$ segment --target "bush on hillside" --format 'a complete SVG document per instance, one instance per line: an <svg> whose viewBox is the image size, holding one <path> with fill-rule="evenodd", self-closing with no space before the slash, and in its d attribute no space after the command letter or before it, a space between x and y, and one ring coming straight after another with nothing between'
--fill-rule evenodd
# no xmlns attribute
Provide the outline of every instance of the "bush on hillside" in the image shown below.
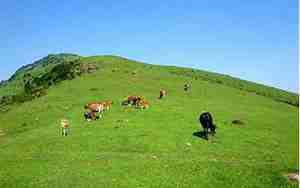
<svg viewBox="0 0 300 188"><path fill-rule="evenodd" d="M67 62L56 65L50 72L48 72L43 75L35 77L29 74L25 74L23 79L24 83L24 90L26 94L30 94L36 96L44 95L42 94L46 92L42 90L45 90L51 86L65 80L69 80L73 79L81 74L80 65L78 62Z"/></svg>
<svg viewBox="0 0 300 188"><path fill-rule="evenodd" d="M66 80L71 80L84 73L91 73L97 70L97 66L93 64L89 63L85 64L82 64L77 61L70 62L65 62L55 65L52 70L44 74L35 77L28 73L24 74L23 78L24 88L24 92L19 94L15 95L4 96L0 98L0 106L8 105L15 103L21 103L27 101L46 95L48 88L59 83L60 82Z"/></svg>
<svg viewBox="0 0 300 188"><path fill-rule="evenodd" d="M12 95L4 96L0 98L0 107L3 106L4 106L16 103L22 103L26 101L32 100L34 97L33 95L29 95L25 93L20 93L22 94Z"/></svg>

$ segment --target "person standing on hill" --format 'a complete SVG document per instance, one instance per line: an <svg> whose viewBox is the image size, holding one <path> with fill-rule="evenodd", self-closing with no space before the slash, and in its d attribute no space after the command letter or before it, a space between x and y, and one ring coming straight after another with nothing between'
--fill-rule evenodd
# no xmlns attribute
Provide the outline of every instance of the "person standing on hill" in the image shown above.
<svg viewBox="0 0 300 188"><path fill-rule="evenodd" d="M191 87L191 84L186 83L185 85L184 83L184 91L186 92L190 91Z"/></svg>
<svg viewBox="0 0 300 188"><path fill-rule="evenodd" d="M167 95L167 94L166 90L162 89L160 89L160 94L159 99L161 99Z"/></svg>

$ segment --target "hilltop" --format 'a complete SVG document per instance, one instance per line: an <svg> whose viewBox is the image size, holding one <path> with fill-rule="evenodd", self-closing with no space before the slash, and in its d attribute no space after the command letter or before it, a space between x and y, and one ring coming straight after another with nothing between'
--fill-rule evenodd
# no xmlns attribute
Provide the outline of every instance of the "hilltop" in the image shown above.
<svg viewBox="0 0 300 188"><path fill-rule="evenodd" d="M177 187L275 187L294 186L284 175L298 170L299 133L298 126L298 95L289 92L220 74L195 69L153 65L111 55L86 57L73 54L50 55L20 69L8 80L0 85L1 106L0 123L0 167L0 187ZM83 119L84 106L88 101L111 99L114 103L111 110L104 113L104 118L90 123ZM217 125L217 135L209 142L194 135L199 129L198 115L203 110L211 111ZM121 107L120 103L127 95L144 95L150 102L150 109L144 110ZM67 118L71 124L71 135L63 138L59 133L59 122L61 118ZM167 97L161 101L157 99L161 87L168 91ZM192 89L190 93L183 92L183 83L192 83ZM238 120L243 121L243 126L231 123Z"/></svg>

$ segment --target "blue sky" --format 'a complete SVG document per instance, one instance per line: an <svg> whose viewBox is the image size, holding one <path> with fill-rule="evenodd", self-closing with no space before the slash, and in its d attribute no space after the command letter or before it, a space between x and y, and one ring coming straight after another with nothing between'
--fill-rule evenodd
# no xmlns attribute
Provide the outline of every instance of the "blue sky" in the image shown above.
<svg viewBox="0 0 300 188"><path fill-rule="evenodd" d="M267 1L255 0L248 1L230 0L224 1L202 0L158 0L144 1L132 0L114 1L110 0L84 1L32 1L2 0L0 4L0 61L1 65L0 74L0 80L7 79L19 67L52 53L76 53L83 56L109 54L118 55L149 63L167 65L174 65L197 68L230 75L292 91L298 91L298 1L294 0L285 1L281 0L271 0Z"/></svg>

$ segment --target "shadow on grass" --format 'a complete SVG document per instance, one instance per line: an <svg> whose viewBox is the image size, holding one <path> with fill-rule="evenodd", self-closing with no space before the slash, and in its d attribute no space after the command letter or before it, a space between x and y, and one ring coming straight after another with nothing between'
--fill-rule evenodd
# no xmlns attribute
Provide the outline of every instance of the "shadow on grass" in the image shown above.
<svg viewBox="0 0 300 188"><path fill-rule="evenodd" d="M196 131L198 132L194 132L193 135L194 136L207 140L208 140L205 136L205 132L203 131Z"/></svg>
<svg viewBox="0 0 300 188"><path fill-rule="evenodd" d="M194 132L193 135L194 136L201 138L205 140L208 140L213 138L214 136L210 131L208 134L208 139L205 135L205 132L203 131L196 131L198 132Z"/></svg>

